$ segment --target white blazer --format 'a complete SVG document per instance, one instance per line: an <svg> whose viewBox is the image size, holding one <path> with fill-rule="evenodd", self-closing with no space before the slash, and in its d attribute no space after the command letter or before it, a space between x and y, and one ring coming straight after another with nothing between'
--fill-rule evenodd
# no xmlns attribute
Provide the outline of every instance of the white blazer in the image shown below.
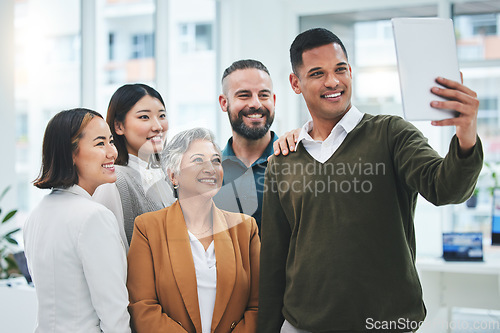
<svg viewBox="0 0 500 333"><path fill-rule="evenodd" d="M45 197L33 211L24 226L25 253L27 258L29 270L35 286L38 302L38 319L36 331L40 333L47 332L130 332L129 315L127 311L128 297L126 286L126 260L125 249L118 230L118 225L114 216L108 209L92 200L90 194L80 187L75 185L67 189L55 189Z"/></svg>

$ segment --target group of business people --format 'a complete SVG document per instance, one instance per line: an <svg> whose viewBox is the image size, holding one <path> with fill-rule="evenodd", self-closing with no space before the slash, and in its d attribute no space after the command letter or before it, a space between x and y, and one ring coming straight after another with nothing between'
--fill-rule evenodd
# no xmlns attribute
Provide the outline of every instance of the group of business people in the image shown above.
<svg viewBox="0 0 500 333"><path fill-rule="evenodd" d="M146 332L256 332L257 321L260 239L255 219L248 215L220 210L213 204L213 198L221 187L223 179L222 155L210 130L197 128L181 132L166 144L167 119L164 101L156 90L144 84L128 84L119 88L110 99L106 121L97 112L81 108L63 111L55 115L47 125L43 141L42 170L34 185L40 188L52 190L32 212L24 227L25 251L39 301L37 332Z"/></svg>
<svg viewBox="0 0 500 333"><path fill-rule="evenodd" d="M262 252L258 225L250 215L218 209L213 200L224 182L223 155L209 130L197 128L181 132L166 144L165 139L168 126L163 98L152 88L142 84L129 84L118 89L110 100L106 121L96 112L81 108L59 112L47 125L43 143L42 170L34 186L52 190L32 212L24 227L25 251L39 301L37 332L258 332L343 332L364 330L362 316L372 315L393 319L400 315L423 320L423 303L414 264L413 209L405 204L414 204L422 172L432 174L425 179L428 193L447 193L447 202L464 200L477 178L482 157L474 121L477 117L477 106L468 102L473 92L459 83L441 80L445 88L434 92L454 100L434 106L438 108L454 108L462 114L462 119L444 121L436 125L457 125L457 138L452 142L453 156L444 160L432 152L416 130L393 118L373 119L351 106L351 71L342 42L327 29L313 29L298 35L293 44L291 85L295 92L303 95L313 120L301 129L277 141L275 147L297 152L295 157L282 157L294 163L328 160L333 155L331 135L343 136L336 148L355 136L376 145L381 134L378 155L390 163L395 140L391 135L402 135L398 148L410 157L397 163L407 164L415 154L426 170L412 169L412 184L404 183L405 170L402 166L378 185L397 183L392 194L394 210L373 207L374 218L388 211L404 213L400 221L392 216L369 228L376 230L378 225L392 232L394 246L381 252L401 251L391 277L375 266L366 281L350 281L349 272L363 267L357 263L366 261L358 251L342 251L356 245L340 231L350 234L363 223L349 217L364 200L376 200L372 195L350 201L351 196L325 193L316 206L311 194L274 191L269 181L282 175L276 168L266 175L267 192L263 193ZM269 132L269 118L274 116L275 98L267 71L250 67L255 76L237 80L253 87L230 90L234 96L220 99L222 108L240 128L257 128L261 133L247 136L266 139L261 151L244 164L249 168L276 140ZM396 293L411 287L407 301L399 301L397 307L379 305L384 300L370 286L384 290L389 298L396 297L388 282L401 277ZM460 169L453 175L468 178L449 192L450 178L442 173ZM423 144L409 150L402 147L407 139ZM236 134L233 127L232 149L237 153ZM279 169L279 161L273 156L269 165ZM325 160L323 143L331 151ZM354 153L372 156L366 149ZM223 76L223 90L227 95L228 90ZM335 131L338 122L345 131ZM260 107L248 106L257 100ZM355 289L368 291L361 296Z"/></svg>

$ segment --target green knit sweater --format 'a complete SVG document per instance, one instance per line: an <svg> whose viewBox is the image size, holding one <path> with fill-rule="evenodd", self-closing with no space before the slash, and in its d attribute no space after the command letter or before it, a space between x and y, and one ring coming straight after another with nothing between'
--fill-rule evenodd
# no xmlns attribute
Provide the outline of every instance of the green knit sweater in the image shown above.
<svg viewBox="0 0 500 333"><path fill-rule="evenodd" d="M425 137L411 124L398 117L366 115L326 163L317 162L299 143L296 152L287 156L273 156L267 168L263 206L259 317L259 332L278 333L285 317L295 327L313 332L357 332L382 327L395 331L412 331L425 317L426 312L422 298L422 291L415 265L415 244L414 215L418 192L434 205L463 202L471 195L482 165L482 149L479 139L470 156L461 159L458 153L458 139L453 136L448 155L443 159L429 146Z"/></svg>

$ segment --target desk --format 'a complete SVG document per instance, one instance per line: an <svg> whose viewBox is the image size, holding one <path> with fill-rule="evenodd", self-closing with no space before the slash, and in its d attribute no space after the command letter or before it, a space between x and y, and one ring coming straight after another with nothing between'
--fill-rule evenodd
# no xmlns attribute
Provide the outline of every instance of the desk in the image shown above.
<svg viewBox="0 0 500 333"><path fill-rule="evenodd" d="M3 285L0 286L0 323L2 332L31 333L34 331L36 323L37 311L37 302L35 288L27 285L23 277L24 285L23 284L10 287Z"/></svg>
<svg viewBox="0 0 500 333"><path fill-rule="evenodd" d="M416 265L419 273L424 295L424 300L428 311L427 318L419 333L436 332L440 333L450 331L450 326L458 324L453 322L452 313L453 307L488 309L500 310L500 249L485 246L485 262L446 262L440 258L434 258L418 257ZM443 330L443 326L449 328Z"/></svg>

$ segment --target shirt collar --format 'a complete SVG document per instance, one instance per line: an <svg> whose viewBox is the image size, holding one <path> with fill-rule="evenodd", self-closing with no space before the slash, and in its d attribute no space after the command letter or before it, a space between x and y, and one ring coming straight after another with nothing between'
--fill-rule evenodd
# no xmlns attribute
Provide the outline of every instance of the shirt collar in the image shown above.
<svg viewBox="0 0 500 333"><path fill-rule="evenodd" d="M53 190L54 192L58 191L67 192L85 197L91 199L92 199L91 195L84 189L78 185L76 184L73 185L67 188L54 188Z"/></svg>
<svg viewBox="0 0 500 333"><path fill-rule="evenodd" d="M128 165L136 170L140 168L143 169L147 169L148 167L148 162L145 161L134 155L130 154L129 153L129 158Z"/></svg>
<svg viewBox="0 0 500 333"><path fill-rule="evenodd" d="M351 132L359 123L363 117L363 113L359 111L356 107L352 105L350 109L344 115L339 122L335 125L330 134L331 135L336 128L341 127L347 134ZM311 141L315 141L309 134L313 127L313 120L308 120L302 127L297 141L297 145L302 140Z"/></svg>
<svg viewBox="0 0 500 333"><path fill-rule="evenodd" d="M272 130L271 133L271 140L270 142L262 154L252 165L253 166L257 164L262 164L262 163L267 161L268 157L274 153L273 144L277 139L278 141L278 137ZM225 147L222 152L224 160L228 158L232 160L237 159L237 158L232 147L233 140L232 136L228 141Z"/></svg>
<svg viewBox="0 0 500 333"><path fill-rule="evenodd" d="M226 145L222 151L223 156L226 157L231 156L235 156L234 149L233 151L232 145L233 139L234 138L230 137Z"/></svg>
<svg viewBox="0 0 500 333"><path fill-rule="evenodd" d="M165 178L162 168L157 168L151 167L149 163L132 154L129 154L129 159L128 166L140 173L140 179L142 182L145 191L156 182L160 180Z"/></svg>

